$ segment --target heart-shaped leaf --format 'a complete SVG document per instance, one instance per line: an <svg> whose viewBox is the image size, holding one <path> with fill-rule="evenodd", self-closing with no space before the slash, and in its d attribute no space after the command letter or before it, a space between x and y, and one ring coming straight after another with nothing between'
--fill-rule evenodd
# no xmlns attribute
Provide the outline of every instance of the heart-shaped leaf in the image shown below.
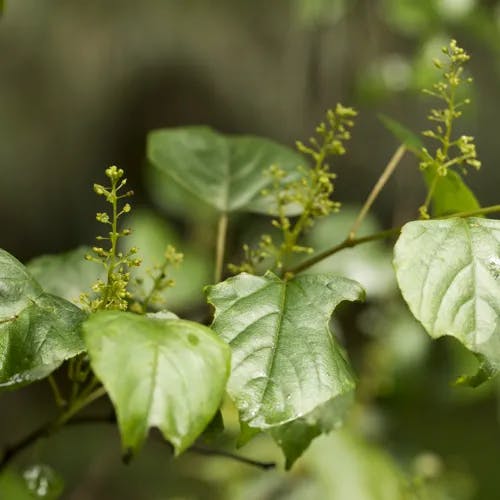
<svg viewBox="0 0 500 500"><path fill-rule="evenodd" d="M340 346L330 332L329 321L334 308L343 300L358 300L363 297L363 290L359 284L348 279L329 275L313 275L299 276L287 281L281 280L270 272L262 277L242 273L219 284L207 288L209 302L215 306L215 317L212 327L232 348L233 369L227 388L239 411L241 421L252 427L263 430L272 429L280 435L276 435L278 442L286 440L285 429L280 433L278 427L305 417L301 423L313 428L331 428L339 418L330 414L333 402L352 393L355 384L349 365ZM328 412L331 425L319 423ZM297 456L290 456L292 462ZM305 449L303 442L300 449Z"/></svg>
<svg viewBox="0 0 500 500"><path fill-rule="evenodd" d="M20 262L7 252L0 249L0 387L18 386L27 384L47 376L66 360L84 351L84 345L78 332L80 324L86 317L85 313L75 306L63 299L44 292L40 285L35 281Z"/></svg>
<svg viewBox="0 0 500 500"><path fill-rule="evenodd" d="M264 138L248 136L233 137L221 135L208 127L186 127L152 131L148 136L147 153L148 159L152 166L164 174L166 182L174 183L219 212L247 211L261 213L272 211L273 200L262 196L260 192L271 184L271 178L264 175L264 171L272 165L277 164L289 174L287 180L298 177L297 166L305 163L304 158L292 150ZM296 207L290 207L290 213L297 213Z"/></svg>
<svg viewBox="0 0 500 500"><path fill-rule="evenodd" d="M172 443L177 453L184 451L198 437L213 418L221 402L230 368L230 349L207 327L190 321L174 319L160 319L116 311L94 313L83 325L84 338L87 345L92 367L108 392L115 407L125 452L131 455L139 450L150 427L158 427L166 439Z"/></svg>
<svg viewBox="0 0 500 500"><path fill-rule="evenodd" d="M429 335L435 338L447 335L455 337L470 350L484 357L495 370L500 369L500 221L481 218L454 218L445 220L413 221L404 226L395 248L394 263L399 287L414 316L422 323Z"/></svg>

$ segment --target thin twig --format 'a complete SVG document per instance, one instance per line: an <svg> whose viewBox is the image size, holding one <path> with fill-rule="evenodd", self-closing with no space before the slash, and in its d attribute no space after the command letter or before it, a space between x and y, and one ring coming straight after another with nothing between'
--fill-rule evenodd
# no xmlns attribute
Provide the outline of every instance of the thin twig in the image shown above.
<svg viewBox="0 0 500 500"><path fill-rule="evenodd" d="M66 401L62 395L56 380L55 379L55 378L52 374L48 376L48 381L49 383L54 396L55 401L57 406L61 408L65 406L66 405Z"/></svg>
<svg viewBox="0 0 500 500"><path fill-rule="evenodd" d="M13 315L15 316L5 318L0 320L0 324L10 322L16 320L18 317L18 315Z"/></svg>
<svg viewBox="0 0 500 500"><path fill-rule="evenodd" d="M451 214L438 218L442 219L446 219L455 217L460 218L472 217L478 215L486 215L492 213L500 213L500 205L494 205L492 206L486 207L475 210Z"/></svg>
<svg viewBox="0 0 500 500"><path fill-rule="evenodd" d="M421 217L423 213L427 214L427 211L435 191L438 181L441 176L440 175L436 173L428 190L428 192L425 200L423 205L420 207L420 211L421 215ZM426 215L425 218L428 218L428 215Z"/></svg>
<svg viewBox="0 0 500 500"><path fill-rule="evenodd" d="M228 217L227 213L223 212L219 217L217 229L216 251L215 272L214 278L216 283L220 282L222 277L225 250L226 240L228 221Z"/></svg>
<svg viewBox="0 0 500 500"><path fill-rule="evenodd" d="M223 450L215 449L201 445L195 444L190 447L187 451L209 456L216 456L231 459L239 462L266 470L272 469L276 467L276 463L272 462L263 462L252 459Z"/></svg>
<svg viewBox="0 0 500 500"><path fill-rule="evenodd" d="M389 238L398 234L403 226L399 226L363 237L351 239L349 236L342 242L316 255L289 269L283 272L292 275L300 273L321 261L347 248L351 248L369 242ZM439 220L453 218L464 218L500 212L500 204L469 211L459 212L436 218L429 220Z"/></svg>
<svg viewBox="0 0 500 500"><path fill-rule="evenodd" d="M347 248L354 247L361 244L386 238L397 235L400 231L402 227L396 227L383 231L379 232L363 237L351 239L349 237L339 244L332 247L304 261L296 266L285 271L291 275L297 274L311 267L317 263Z"/></svg>
<svg viewBox="0 0 500 500"><path fill-rule="evenodd" d="M366 200L351 228L349 232L349 239L353 240L363 221L377 197L395 170L407 150L406 145L401 145L395 152L386 166L383 172L374 186Z"/></svg>

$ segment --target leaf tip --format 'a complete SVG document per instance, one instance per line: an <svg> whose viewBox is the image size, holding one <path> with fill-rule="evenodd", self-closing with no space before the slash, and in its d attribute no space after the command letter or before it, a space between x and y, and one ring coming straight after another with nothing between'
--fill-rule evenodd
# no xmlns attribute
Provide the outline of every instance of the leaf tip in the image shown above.
<svg viewBox="0 0 500 500"><path fill-rule="evenodd" d="M132 460L134 456L134 452L132 448L130 447L129 447L125 449L122 454L122 461L125 465L129 465Z"/></svg>
<svg viewBox="0 0 500 500"><path fill-rule="evenodd" d="M481 355L476 355L480 361L477 371L474 375L463 375L459 377L454 381L452 385L455 386L468 387L475 388L488 381L495 377L500 371L486 359Z"/></svg>

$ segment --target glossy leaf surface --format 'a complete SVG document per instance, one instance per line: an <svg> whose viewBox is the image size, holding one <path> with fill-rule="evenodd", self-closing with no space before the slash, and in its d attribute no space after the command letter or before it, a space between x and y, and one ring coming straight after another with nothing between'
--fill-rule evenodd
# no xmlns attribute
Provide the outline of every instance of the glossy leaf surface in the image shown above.
<svg viewBox="0 0 500 500"><path fill-rule="evenodd" d="M84 351L84 345L78 332L80 324L85 318L85 313L75 306L63 299L44 292L40 285L35 281L20 262L4 250L0 250L0 387L24 385L45 377L58 367L64 361Z"/></svg>
<svg viewBox="0 0 500 500"><path fill-rule="evenodd" d="M430 335L435 338L447 335L455 337L470 350L485 357L495 369L500 368L500 221L480 218L455 218L443 220L416 221L405 224L395 248L395 257L394 261L398 283L404 297L415 317L419 320Z"/></svg>
<svg viewBox="0 0 500 500"><path fill-rule="evenodd" d="M354 380L342 350L332 335L328 325L331 314L337 305L344 300L358 300L364 295L360 285L348 279L326 275L314 275L300 276L288 281L283 281L270 272L261 277L243 273L217 285L208 288L208 301L214 305L216 310L212 328L231 346L233 354L233 368L227 388L240 413L240 419L251 427L262 429L274 429L303 417L309 427L317 427L324 414L319 408L332 409L328 406L338 398L343 398L354 390ZM281 435L277 437L278 442L286 438ZM292 445L305 448L304 443Z"/></svg>
<svg viewBox="0 0 500 500"><path fill-rule="evenodd" d="M172 319L164 320L122 312L111 311L94 314L83 324L84 338L87 344L92 367L108 392L116 410L124 451L128 453L136 453L141 446L150 427L158 427L178 453L189 447L211 421L219 407L230 368L230 349L208 327L189 321Z"/></svg>
<svg viewBox="0 0 500 500"><path fill-rule="evenodd" d="M272 209L272 200L263 198L260 191L271 184L271 179L264 175L264 171L272 165L277 164L294 178L297 174L295 168L305 162L302 156L283 146L263 138L249 136L229 137L218 133L207 127L186 127L153 131L148 135L147 155L151 164L165 175L165 181L175 184L219 212L245 211L267 213Z"/></svg>

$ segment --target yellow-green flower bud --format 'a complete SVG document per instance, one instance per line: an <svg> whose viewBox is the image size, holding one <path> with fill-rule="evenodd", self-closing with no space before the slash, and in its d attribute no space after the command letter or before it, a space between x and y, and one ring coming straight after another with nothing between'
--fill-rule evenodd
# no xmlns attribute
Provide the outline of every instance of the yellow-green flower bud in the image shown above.
<svg viewBox="0 0 500 500"><path fill-rule="evenodd" d="M101 185L97 184L95 184L94 183L93 188L96 194L101 195L105 194L106 192L105 188Z"/></svg>

